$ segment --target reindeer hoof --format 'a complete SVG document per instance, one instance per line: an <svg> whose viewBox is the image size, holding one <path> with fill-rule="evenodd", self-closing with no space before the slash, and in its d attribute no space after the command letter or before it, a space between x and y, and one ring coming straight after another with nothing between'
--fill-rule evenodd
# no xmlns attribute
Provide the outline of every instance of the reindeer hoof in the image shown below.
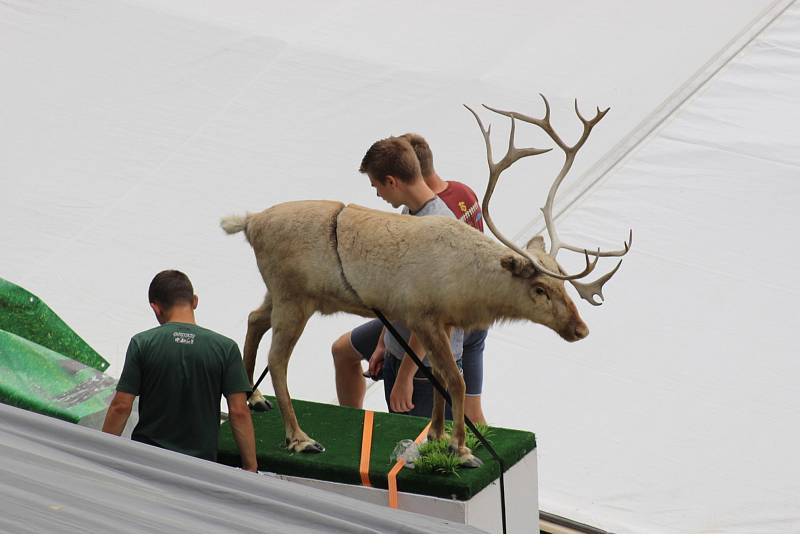
<svg viewBox="0 0 800 534"><path fill-rule="evenodd" d="M321 453L325 451L325 448L319 443L311 439L301 440L289 440L288 437L286 441L287 449L293 452L306 453Z"/></svg>
<svg viewBox="0 0 800 534"><path fill-rule="evenodd" d="M263 400L248 403L252 411L261 412L265 412L271 410L272 406L270 402L266 399L261 399Z"/></svg>
<svg viewBox="0 0 800 534"><path fill-rule="evenodd" d="M306 444L301 452L306 453L320 453L325 452L325 448L319 443L315 441L311 441L313 442Z"/></svg>
<svg viewBox="0 0 800 534"><path fill-rule="evenodd" d="M479 458L475 456L470 454L471 455L461 458L461 466L467 468L478 468L483 465L483 461Z"/></svg>
<svg viewBox="0 0 800 534"><path fill-rule="evenodd" d="M460 448L452 444L449 447L450 451L456 454L460 459L460 466L467 468L478 468L483 465L483 461L472 454L470 449L466 447Z"/></svg>
<svg viewBox="0 0 800 534"><path fill-rule="evenodd" d="M251 410L258 412L264 412L272 409L272 404L265 398L263 396L260 391L256 389L253 393L248 400L248 404Z"/></svg>

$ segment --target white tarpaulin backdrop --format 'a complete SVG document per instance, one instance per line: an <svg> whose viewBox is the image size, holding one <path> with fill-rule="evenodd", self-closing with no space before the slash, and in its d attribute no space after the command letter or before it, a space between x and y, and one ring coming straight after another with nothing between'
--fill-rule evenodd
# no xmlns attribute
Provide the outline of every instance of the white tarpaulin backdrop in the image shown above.
<svg viewBox="0 0 800 534"><path fill-rule="evenodd" d="M219 230L218 218L294 199L329 198L387 209L356 170L366 148L377 138L416 130L430 140L440 175L466 182L482 194L486 175L485 153L477 126L461 104L487 104L537 115L543 111L538 92L549 96L555 125L569 141L579 134L570 99L577 96L586 115L597 105L613 109L595 129L564 187L560 231L572 242L615 249L634 227L634 250L606 289L607 303L599 308L579 305L592 333L581 343L567 344L542 327L525 323L492 329L486 355L485 407L490 423L535 431L539 440L541 509L619 532L787 532L800 530L796 377L800 371L791 343L799 325L791 304L799 291L791 271L797 259L791 238L800 220L794 209L800 195L800 7L796 2L757 0L689 2L519 2L509 6L470 2L430 5L425 2L300 1L285 5L248 1L69 0L61 2L10 0L0 4L0 244L0 275L39 295L111 362L110 373L118 376L129 336L155 324L146 302L147 283L162 268L179 268L191 276L200 297L199 322L242 342L247 312L260 303L264 289L248 244ZM523 161L504 175L493 202L497 225L523 241L540 229L538 211L561 160L558 153ZM358 318L343 315L311 320L289 366L293 396L330 403L335 397L329 346L338 334L360 323ZM705 71L708 80L670 115L670 98ZM495 150L504 150L507 121L482 112L495 126ZM631 151L599 179L590 172L618 154L627 141ZM530 127L518 129L518 144L550 145ZM376 387L367 398L372 408L386 407Z"/></svg>

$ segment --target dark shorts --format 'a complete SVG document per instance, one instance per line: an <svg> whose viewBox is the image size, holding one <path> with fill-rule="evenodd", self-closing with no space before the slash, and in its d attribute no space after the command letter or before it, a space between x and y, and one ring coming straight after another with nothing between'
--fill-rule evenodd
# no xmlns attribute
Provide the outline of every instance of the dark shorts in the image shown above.
<svg viewBox="0 0 800 534"><path fill-rule="evenodd" d="M483 356L488 330L476 330L465 333L463 348L462 363L467 396L477 396L482 394L483 368ZM369 360L376 347L384 325L377 318L359 326L351 331L351 344L364 360Z"/></svg>
<svg viewBox="0 0 800 534"><path fill-rule="evenodd" d="M482 391L483 373L483 358L485 346L485 342L488 332L487 330L476 330L465 333L462 358L463 374L466 386L466 396L476 396L481 395Z"/></svg>
<svg viewBox="0 0 800 534"><path fill-rule="evenodd" d="M383 329L383 325L379 319L374 319L359 326L352 330L350 339L353 347L361 356L365 360L369 360L377 346L381 334Z"/></svg>

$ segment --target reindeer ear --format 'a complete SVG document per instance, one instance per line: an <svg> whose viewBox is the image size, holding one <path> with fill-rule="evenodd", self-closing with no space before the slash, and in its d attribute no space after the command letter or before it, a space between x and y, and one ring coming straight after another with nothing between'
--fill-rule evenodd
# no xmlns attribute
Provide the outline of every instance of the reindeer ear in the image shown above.
<svg viewBox="0 0 800 534"><path fill-rule="evenodd" d="M531 262L518 256L509 255L502 258L500 263L503 268L511 272L515 276L526 278L532 277L536 272L535 268Z"/></svg>
<svg viewBox="0 0 800 534"><path fill-rule="evenodd" d="M538 250L542 252L545 252L544 242L544 238L540 235L536 235L531 239L528 242L525 249L531 251Z"/></svg>

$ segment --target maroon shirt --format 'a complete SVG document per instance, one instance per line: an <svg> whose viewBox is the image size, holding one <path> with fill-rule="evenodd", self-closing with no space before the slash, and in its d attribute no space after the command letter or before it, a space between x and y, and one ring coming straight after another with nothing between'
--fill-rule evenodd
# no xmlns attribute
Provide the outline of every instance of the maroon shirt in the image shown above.
<svg viewBox="0 0 800 534"><path fill-rule="evenodd" d="M448 187L437 195L445 202L445 203L458 219L483 232L483 218L480 204L476 195L470 187L462 183L454 181L447 181Z"/></svg>

